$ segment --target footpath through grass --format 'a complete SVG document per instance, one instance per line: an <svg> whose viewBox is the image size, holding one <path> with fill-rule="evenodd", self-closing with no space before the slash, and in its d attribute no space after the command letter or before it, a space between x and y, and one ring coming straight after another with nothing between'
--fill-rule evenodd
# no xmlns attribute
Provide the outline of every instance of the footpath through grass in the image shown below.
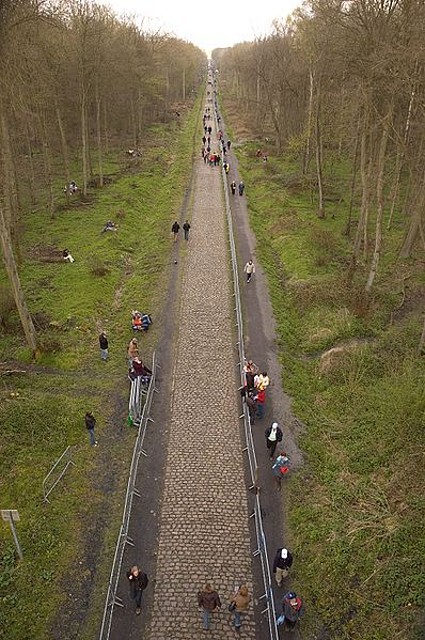
<svg viewBox="0 0 425 640"><path fill-rule="evenodd" d="M141 354L147 363L158 338L170 265L171 223L178 216L192 168L195 129L199 120L200 98L181 124L153 127L147 134L150 140L139 168L125 170L118 159L123 150L110 154L109 165L114 177L111 184L92 192L92 203L63 209L52 221L42 209L24 216L23 263L20 273L29 308L36 317L45 351L40 361L32 366L14 311L7 320L11 330L0 335L1 360L27 373L3 377L0 392L0 507L18 509L21 519L17 526L24 562L16 562L11 534L5 523L0 529L0 637L10 640L50 639L58 619L66 619L67 612L59 613L75 580L85 584L85 594L92 592L94 575L101 573L105 581L98 585L97 614L101 610L119 524L135 433L125 425L128 390L126 348L131 336L131 309L152 313L154 324L148 334L140 336ZM52 493L50 504L42 504L42 480L68 444L73 446L73 466ZM86 615L84 602L76 605L79 620L69 622L60 632L60 638L75 637L94 637L99 619L92 616L86 634L80 622ZM99 447L90 449L83 415L90 408L97 418ZM75 263L41 261L48 248L61 250L66 247L75 258ZM104 328L108 334L111 356L105 365L99 358L98 332ZM104 225L111 218L118 226L118 231L101 233Z"/></svg>
<svg viewBox="0 0 425 640"><path fill-rule="evenodd" d="M421 332L424 276L420 261L394 265L384 254L369 311L360 304L359 292L367 276L362 268L350 290L344 285L351 245L344 235L349 180L344 175L342 163L335 162L326 220L317 220L309 188L304 185L296 164L289 158L277 159L270 148L267 164L254 155L259 142L235 144L241 177L245 183L250 222L257 238L257 258L265 269L277 322L283 385L292 398L295 416L306 425L298 442L305 456L305 466L288 481L284 507L289 522L288 541L295 555L292 587L304 598L307 613L302 623L302 636L341 640L383 640L424 638L425 630L423 613L425 538L424 400L425 360L415 354ZM409 270L409 287L405 306L390 316L400 303L402 276ZM399 245L401 231L396 219L392 232L386 233L385 247ZM237 143L238 116L231 118L232 105L228 103L229 123L236 132L232 137ZM337 353L322 356L331 347L338 347Z"/></svg>

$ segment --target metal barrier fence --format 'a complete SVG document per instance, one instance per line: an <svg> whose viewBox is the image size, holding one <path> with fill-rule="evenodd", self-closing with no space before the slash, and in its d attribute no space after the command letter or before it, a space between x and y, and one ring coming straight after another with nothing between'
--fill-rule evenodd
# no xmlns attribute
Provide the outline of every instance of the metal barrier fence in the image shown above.
<svg viewBox="0 0 425 640"><path fill-rule="evenodd" d="M265 606L262 613L267 613L271 640L278 640L279 636L278 627L276 623L276 613L272 587L270 567L268 559L266 539L262 523L262 513L259 495L257 488L257 475L258 469L249 415L246 403L244 403L241 418L243 418L246 443L246 448L251 482L250 490L254 491L254 509L251 517L254 518L257 543L257 548L252 555L260 558L264 587L264 593L259 600L265 600ZM221 153L222 159L221 167L225 200L233 280L237 334L237 341L241 386L245 385L245 381L243 369L245 360L245 355L243 335L243 321L241 305L237 257L233 229L233 221L229 198L229 193L226 174L223 168L224 153ZM216 119L217 131L219 127Z"/></svg>
<svg viewBox="0 0 425 640"><path fill-rule="evenodd" d="M45 502L49 502L48 497L52 491L64 475L70 465L76 466L72 459L72 447L68 446L62 454L57 460L43 480L42 487L43 485L43 498ZM56 473L59 475L54 475Z"/></svg>
<svg viewBox="0 0 425 640"><path fill-rule="evenodd" d="M124 553L126 545L134 546L134 542L128 534L132 507L133 497L141 495L136 487L136 479L140 455L147 455L143 448L143 444L145 436L147 423L154 421L150 417L150 413L153 395L156 390L155 386L157 365L154 351L152 359L152 375L147 392L142 394L142 387L139 383L130 389L135 393L138 388L139 397L133 396L136 408L142 406L142 395L144 395L144 401L139 418L138 433L133 451L121 524L110 574L107 593L101 627L98 640L107 640L110 634L114 605L123 606L122 600L117 594L118 585L122 567Z"/></svg>

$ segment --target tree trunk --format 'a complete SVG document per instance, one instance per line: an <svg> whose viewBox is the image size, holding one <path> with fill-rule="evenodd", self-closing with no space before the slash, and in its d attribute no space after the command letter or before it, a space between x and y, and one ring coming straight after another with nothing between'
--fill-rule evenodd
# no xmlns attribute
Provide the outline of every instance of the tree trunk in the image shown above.
<svg viewBox="0 0 425 640"><path fill-rule="evenodd" d="M317 217L321 219L325 217L323 182L323 162L322 145L320 121L321 93L320 79L319 79L316 96L317 104L316 103L315 126L316 148L316 166L317 174L318 192L319 200L318 204Z"/></svg>
<svg viewBox="0 0 425 640"><path fill-rule="evenodd" d="M99 179L99 186L103 187L104 182L103 177L103 164L102 147L101 124L101 102L98 89L98 85L96 82L96 122L97 144L98 165Z"/></svg>
<svg viewBox="0 0 425 640"><path fill-rule="evenodd" d="M2 110L1 115L1 138L2 142L1 147L3 159L4 177L3 184L4 188L6 211L6 219L14 247L16 251L18 241L17 236L17 226L19 218L19 203L16 179L16 173L14 163L8 122L4 112Z"/></svg>
<svg viewBox="0 0 425 640"><path fill-rule="evenodd" d="M392 194L391 207L387 227L388 231L391 227L392 221L396 203L398 197L401 172L403 167L405 154L409 138L410 127L413 105L415 94L415 89L413 88L411 92L405 126L403 142L403 147L397 154L396 162L395 177Z"/></svg>
<svg viewBox="0 0 425 640"><path fill-rule="evenodd" d="M83 198L87 198L88 180L88 154L87 131L87 124L86 101L86 95L85 88L83 82L81 84L80 109L81 126L82 146L82 179L83 177L82 192Z"/></svg>
<svg viewBox="0 0 425 640"><path fill-rule="evenodd" d="M27 150L29 169L28 175L29 179L29 186L31 202L32 205L35 205L37 201L36 194L36 184L34 167L33 156L33 151L31 139L31 131L27 122L26 131L26 136Z"/></svg>
<svg viewBox="0 0 425 640"><path fill-rule="evenodd" d="M384 168L390 121L392 112L392 106L390 106L384 121L378 160L376 190L377 209L375 229L375 246L369 273L365 288L366 293L369 294L371 290L377 272L382 246L382 226L384 203L383 193L384 181Z"/></svg>
<svg viewBox="0 0 425 640"><path fill-rule="evenodd" d="M37 336L33 322L27 307L25 299L22 290L15 260L12 248L11 240L1 206L0 207L0 242L2 247L4 262L6 270L12 290L15 302L24 332L27 343L31 350L34 358L38 355L39 351Z"/></svg>
<svg viewBox="0 0 425 640"><path fill-rule="evenodd" d="M55 219L55 201L53 185L52 169L52 165L50 153L50 147L48 135L48 129L46 121L46 113L41 113L43 114L38 116L42 137L43 159L44 159L45 173L49 197L47 205L48 210L52 219Z"/></svg>
<svg viewBox="0 0 425 640"><path fill-rule="evenodd" d="M58 104L56 101L55 107L58 126L60 134L62 153L66 183L68 186L71 181L69 153L62 119Z"/></svg>
<svg viewBox="0 0 425 640"><path fill-rule="evenodd" d="M311 134L312 130L313 110L313 101L314 93L313 89L314 85L314 78L312 70L310 65L309 76L309 95L308 114L307 118L306 139L303 167L302 172L304 176L307 173L310 160L311 150Z"/></svg>
<svg viewBox="0 0 425 640"><path fill-rule="evenodd" d="M361 119L359 117L357 122L356 137L354 154L352 174L350 190L350 201L348 214L346 226L344 232L344 236L350 237L351 231L352 214L354 199L355 188L356 184L357 172L359 149L359 143L360 135L359 137Z"/></svg>
<svg viewBox="0 0 425 640"><path fill-rule="evenodd" d="M422 224L423 212L425 205L425 170L424 172L422 181L414 206L407 231L399 254L401 258L405 259L410 257L418 236L421 236L423 241L423 231Z"/></svg>

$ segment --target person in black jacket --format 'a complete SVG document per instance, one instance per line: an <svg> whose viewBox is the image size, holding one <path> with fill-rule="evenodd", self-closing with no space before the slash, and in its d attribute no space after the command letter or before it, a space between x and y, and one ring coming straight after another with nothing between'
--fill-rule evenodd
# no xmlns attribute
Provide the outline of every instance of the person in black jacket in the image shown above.
<svg viewBox="0 0 425 640"><path fill-rule="evenodd" d="M287 577L289 570L292 565L293 561L293 557L289 550L285 548L279 548L276 553L274 560L273 567L273 573L275 574L276 582L279 587L282 586L283 579Z"/></svg>
<svg viewBox="0 0 425 640"><path fill-rule="evenodd" d="M147 574L140 570L138 566L134 565L127 573L127 579L129 580L130 588L130 595L133 600L135 600L136 606L136 615L139 615L141 612L141 607L142 595L144 590L148 585L148 579Z"/></svg>
<svg viewBox="0 0 425 640"><path fill-rule="evenodd" d="M95 430L96 420L92 412L88 411L85 415L85 424L89 434L89 439L91 447L92 446L97 446L98 443L95 437Z"/></svg>
<svg viewBox="0 0 425 640"><path fill-rule="evenodd" d="M171 229L172 232L174 237L174 242L178 241L177 240L177 238L180 227L179 223L176 221L175 221L172 226Z"/></svg>
<svg viewBox="0 0 425 640"><path fill-rule="evenodd" d="M266 443L267 449L268 447L270 459L273 459L277 445L278 443L282 441L283 435L282 431L276 422L273 422L271 426L265 430Z"/></svg>
<svg viewBox="0 0 425 640"><path fill-rule="evenodd" d="M184 235L185 240L188 241L189 239L189 233L191 226L187 219L183 225Z"/></svg>
<svg viewBox="0 0 425 640"><path fill-rule="evenodd" d="M108 357L108 340L105 332L101 332L99 336L99 343L101 354L101 360L106 361Z"/></svg>

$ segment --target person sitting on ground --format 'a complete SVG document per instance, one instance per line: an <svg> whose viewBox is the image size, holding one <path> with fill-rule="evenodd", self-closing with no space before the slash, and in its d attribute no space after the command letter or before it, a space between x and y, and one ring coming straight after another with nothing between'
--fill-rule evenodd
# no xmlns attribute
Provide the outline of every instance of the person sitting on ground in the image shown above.
<svg viewBox="0 0 425 640"><path fill-rule="evenodd" d="M78 188L75 181L70 181L70 183L64 187L64 193L73 194L77 192L78 190Z"/></svg>
<svg viewBox="0 0 425 640"><path fill-rule="evenodd" d="M110 220L108 220L103 229L102 232L111 231L116 231L118 228L116 224Z"/></svg>
<svg viewBox="0 0 425 640"><path fill-rule="evenodd" d="M70 263L74 263L75 261L75 260L68 250L66 248L63 252L63 258L64 260L69 262Z"/></svg>

